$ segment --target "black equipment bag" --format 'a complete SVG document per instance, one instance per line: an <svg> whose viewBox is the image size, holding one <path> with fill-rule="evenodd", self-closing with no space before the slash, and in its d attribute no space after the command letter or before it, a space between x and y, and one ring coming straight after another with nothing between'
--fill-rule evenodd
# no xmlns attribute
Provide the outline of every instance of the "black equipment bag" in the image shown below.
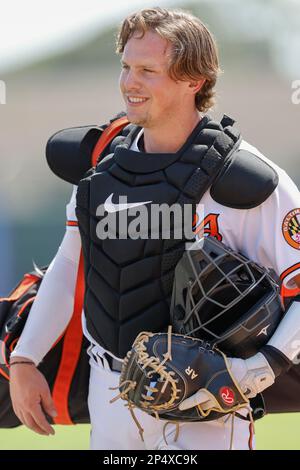
<svg viewBox="0 0 300 470"><path fill-rule="evenodd" d="M82 334L80 320L73 311L73 316L65 332L48 353L38 367L45 377L49 385L58 413L58 417L48 420L54 424L68 424L89 423L89 416L87 402L89 375L89 365L86 350L89 344ZM0 299L0 343L1 347L0 362L0 428L11 428L21 425L13 410L9 392L9 358L23 330L46 269L44 268L24 275L22 280L7 298Z"/></svg>

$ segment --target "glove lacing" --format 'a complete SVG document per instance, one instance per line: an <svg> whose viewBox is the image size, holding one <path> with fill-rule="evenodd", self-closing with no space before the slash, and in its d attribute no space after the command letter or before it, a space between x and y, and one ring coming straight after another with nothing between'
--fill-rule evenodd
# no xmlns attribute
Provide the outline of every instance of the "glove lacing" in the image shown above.
<svg viewBox="0 0 300 470"><path fill-rule="evenodd" d="M155 410L151 403L156 397L146 395L142 392L141 396L145 401L140 401L140 405L145 408L149 408L151 405L151 410L157 419L159 419L158 410L168 410L178 397L178 393L180 392L176 385L180 380L174 378L175 372L166 370L165 364L168 360L172 361L172 353L171 349L172 343L172 328L171 324L168 328L167 343L167 352L163 355L164 359L162 361L157 357L148 355L145 344L153 334L144 332L140 333L136 339L134 345L135 350L137 354L137 362L143 370L147 367L151 368L147 375L150 379L154 372L160 375L160 380L165 382L160 392L163 394L169 383L171 386L171 395L169 401L159 405L155 405ZM126 384L127 386L117 396L110 400L110 404L121 398L127 401L126 407L127 406L139 430L140 435L143 441L143 433L144 431L134 413L134 409L136 406L129 400L128 393L136 388L137 382L130 380L126 380L121 382L118 387L110 388L112 390L122 389ZM156 393L159 391L157 388L146 385L143 388L152 393ZM133 351L129 351L124 359L124 368L127 365Z"/></svg>

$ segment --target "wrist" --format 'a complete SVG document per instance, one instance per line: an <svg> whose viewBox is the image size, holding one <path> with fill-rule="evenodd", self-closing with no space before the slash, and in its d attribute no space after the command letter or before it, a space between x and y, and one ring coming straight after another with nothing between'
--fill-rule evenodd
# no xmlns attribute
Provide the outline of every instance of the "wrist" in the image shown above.
<svg viewBox="0 0 300 470"><path fill-rule="evenodd" d="M25 361L34 363L37 368L38 364L39 366L40 360L29 353L27 355L27 351L24 351L24 353L20 351L20 353L17 351L13 351L10 356L10 363L17 361Z"/></svg>
<svg viewBox="0 0 300 470"><path fill-rule="evenodd" d="M15 357L11 357L9 364L11 366L17 364L24 364L35 365L34 361L26 357L18 356L13 356Z"/></svg>
<svg viewBox="0 0 300 470"><path fill-rule="evenodd" d="M275 380L275 375L273 370L265 356L260 352L249 358L244 360L244 364L246 371L244 376L239 383L243 392L250 398L254 397L259 393L273 384Z"/></svg>
<svg viewBox="0 0 300 470"><path fill-rule="evenodd" d="M277 377L288 370L291 367L292 363L281 351L274 347L270 345L266 345L262 347L260 351L265 357L273 371L275 375L275 377Z"/></svg>

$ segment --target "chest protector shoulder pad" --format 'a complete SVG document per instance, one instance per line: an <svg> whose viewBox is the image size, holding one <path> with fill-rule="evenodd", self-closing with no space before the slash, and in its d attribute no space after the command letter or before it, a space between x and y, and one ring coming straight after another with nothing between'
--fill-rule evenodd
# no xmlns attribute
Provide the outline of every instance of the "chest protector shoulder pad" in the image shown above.
<svg viewBox="0 0 300 470"><path fill-rule="evenodd" d="M49 138L46 148L46 156L47 162L51 170L60 178L72 184L77 185L91 166L91 157L93 149L103 131L103 128L92 125L88 126L76 127L65 129L59 131Z"/></svg>
<svg viewBox="0 0 300 470"><path fill-rule="evenodd" d="M60 178L72 184L78 185L79 182L93 165L92 158L95 147L103 132L109 125L126 116L123 111L110 120L110 124L105 124L100 126L94 125L75 127L64 129L57 132L49 138L46 148L46 156L47 162L51 170ZM102 153L102 157L107 153L106 147ZM109 141L107 146L109 149Z"/></svg>
<svg viewBox="0 0 300 470"><path fill-rule="evenodd" d="M273 192L278 184L278 176L276 171L266 162L256 155L246 150L238 149L225 164L219 175L211 187L210 190L211 197L217 202L225 206L237 209L250 209L256 207L264 202Z"/></svg>

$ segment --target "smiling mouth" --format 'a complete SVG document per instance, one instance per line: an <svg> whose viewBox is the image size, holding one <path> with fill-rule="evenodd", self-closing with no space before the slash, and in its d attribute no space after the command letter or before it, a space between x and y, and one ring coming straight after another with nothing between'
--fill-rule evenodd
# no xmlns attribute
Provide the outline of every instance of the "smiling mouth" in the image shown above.
<svg viewBox="0 0 300 470"><path fill-rule="evenodd" d="M127 103L131 105L140 105L144 103L148 100L148 98L132 97L127 96Z"/></svg>

